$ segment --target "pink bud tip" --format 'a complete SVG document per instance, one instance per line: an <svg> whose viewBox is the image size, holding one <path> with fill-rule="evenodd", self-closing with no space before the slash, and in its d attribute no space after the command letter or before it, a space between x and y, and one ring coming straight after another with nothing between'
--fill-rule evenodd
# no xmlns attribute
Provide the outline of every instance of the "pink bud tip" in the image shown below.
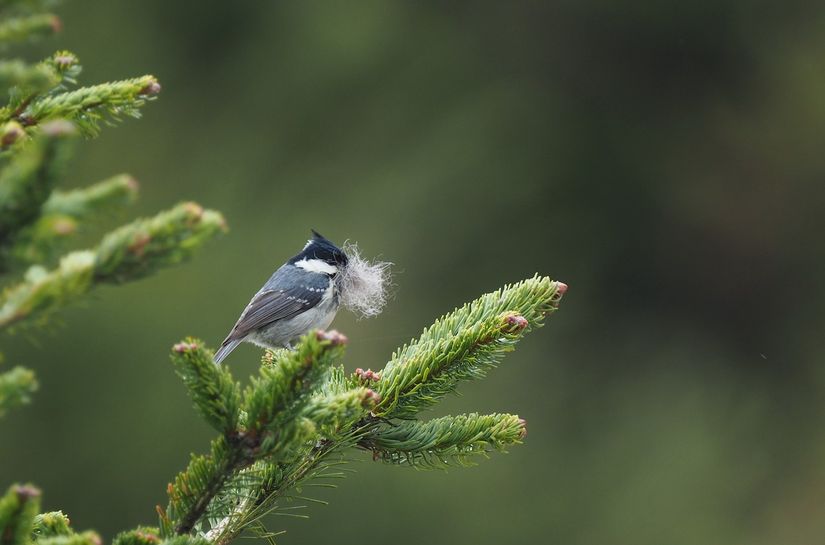
<svg viewBox="0 0 825 545"><path fill-rule="evenodd" d="M60 236L66 236L74 233L76 229L76 225L73 221L69 220L62 219L58 219L54 224L53 228L55 233Z"/></svg>
<svg viewBox="0 0 825 545"><path fill-rule="evenodd" d="M382 398L378 393L371 389L367 389L364 398L364 405L367 407L371 407L376 405L380 403Z"/></svg>
<svg viewBox="0 0 825 545"><path fill-rule="evenodd" d="M62 22L57 16L53 16L49 22L52 31L56 33L61 31L62 29Z"/></svg>
<svg viewBox="0 0 825 545"><path fill-rule="evenodd" d="M54 58L54 63L61 69L65 69L77 63L77 58L72 55L59 55Z"/></svg>
<svg viewBox="0 0 825 545"><path fill-rule="evenodd" d="M193 220L199 220L204 212L203 207L198 204L194 202L185 202L183 206L189 217Z"/></svg>
<svg viewBox="0 0 825 545"><path fill-rule="evenodd" d="M527 435L527 422L525 419L521 418L520 417L519 422L521 426L520 438L524 439Z"/></svg>
<svg viewBox="0 0 825 545"><path fill-rule="evenodd" d="M25 500L39 497L41 494L40 490L30 485L23 485L15 487L14 491L20 500Z"/></svg>
<svg viewBox="0 0 825 545"><path fill-rule="evenodd" d="M182 342L174 345L173 350L178 353L184 353L198 348L195 343L190 343Z"/></svg>
<svg viewBox="0 0 825 545"><path fill-rule="evenodd" d="M157 81L153 81L141 89L139 92L140 95L146 95L151 96L159 94L161 90L161 85Z"/></svg>
<svg viewBox="0 0 825 545"><path fill-rule="evenodd" d="M331 330L329 331L317 331L316 338L320 341L328 341L334 346L338 346L346 344L348 341L347 337L336 330Z"/></svg>
<svg viewBox="0 0 825 545"><path fill-rule="evenodd" d="M519 329L523 329L527 327L529 323L527 319L520 315L511 315L507 317L507 322L509 325L514 326Z"/></svg>
<svg viewBox="0 0 825 545"><path fill-rule="evenodd" d="M6 131L2 136L2 141L0 142L3 147L8 147L20 138L24 133L23 129L17 124L12 124Z"/></svg>
<svg viewBox="0 0 825 545"><path fill-rule="evenodd" d="M139 190L140 184L136 179L129 175L127 175L125 179L125 184L127 188L130 192L135 193Z"/></svg>
<svg viewBox="0 0 825 545"><path fill-rule="evenodd" d="M568 289L568 285L562 282L557 282L557 292L560 296L561 295L565 294Z"/></svg>

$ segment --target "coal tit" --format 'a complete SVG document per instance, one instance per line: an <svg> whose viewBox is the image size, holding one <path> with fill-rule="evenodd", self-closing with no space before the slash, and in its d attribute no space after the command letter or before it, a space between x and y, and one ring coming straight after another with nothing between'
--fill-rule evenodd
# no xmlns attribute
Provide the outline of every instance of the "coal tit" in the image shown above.
<svg viewBox="0 0 825 545"><path fill-rule="evenodd" d="M266 348L291 348L294 341L312 329L325 329L330 325L341 303L366 316L377 315L384 305L389 263L371 263L361 258L355 245L345 247L350 255L312 229L312 236L300 253L290 259L276 271L251 300L214 356L214 361L218 364L242 342L250 342Z"/></svg>

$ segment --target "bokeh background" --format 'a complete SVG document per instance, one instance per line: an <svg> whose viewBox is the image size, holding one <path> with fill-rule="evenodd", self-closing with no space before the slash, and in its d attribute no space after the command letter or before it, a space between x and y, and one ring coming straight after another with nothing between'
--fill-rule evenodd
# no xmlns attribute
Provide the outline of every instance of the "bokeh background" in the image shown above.
<svg viewBox="0 0 825 545"><path fill-rule="evenodd" d="M275 518L267 523L287 543L345 543L782 544L821 543L825 532L824 283L825 251L825 4L808 2L675 1L363 2L74 2L61 6L64 33L31 49L31 55L70 48L85 64L84 84L153 72L163 84L162 98L145 109L145 117L82 144L66 187L83 185L126 170L143 182L137 207L101 227L192 199L224 212L232 230L186 265L126 287L100 289L90 303L68 310L43 334L2 338L7 361L35 368L42 384L33 404L0 420L0 485L27 479L43 487L45 508L66 510L77 528L97 528L107 539L121 529L155 521L154 504L165 503L165 484L211 437L168 363L168 347L187 334L218 344L258 286L317 229L335 241L357 240L365 252L396 262L396 296L381 318L361 321L342 313L335 324L351 337L346 366L381 367L392 350L442 313L486 291L540 271L571 285L560 312L519 346L486 381L469 384L432 413L514 411L530 421L526 443L473 468L435 472L385 466L357 453L356 474L325 495L330 506L312 506L310 521ZM253 373L257 349L243 346L227 361L241 377Z"/></svg>

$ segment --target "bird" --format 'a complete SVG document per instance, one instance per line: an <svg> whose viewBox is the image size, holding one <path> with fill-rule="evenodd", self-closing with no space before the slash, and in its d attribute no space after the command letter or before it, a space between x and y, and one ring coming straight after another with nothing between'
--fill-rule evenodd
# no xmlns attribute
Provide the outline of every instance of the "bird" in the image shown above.
<svg viewBox="0 0 825 545"><path fill-rule="evenodd" d="M219 364L242 342L250 342L266 348L292 348L295 341L308 332L315 329L326 329L334 319L340 304L340 280L350 261L343 250L313 229L312 236L300 252L281 266L252 298L214 356L214 363Z"/></svg>

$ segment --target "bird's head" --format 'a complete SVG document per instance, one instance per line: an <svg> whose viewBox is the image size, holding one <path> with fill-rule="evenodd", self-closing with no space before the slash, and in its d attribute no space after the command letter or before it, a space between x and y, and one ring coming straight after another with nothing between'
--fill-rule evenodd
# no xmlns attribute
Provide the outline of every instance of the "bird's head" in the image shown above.
<svg viewBox="0 0 825 545"><path fill-rule="evenodd" d="M290 263L307 271L326 274L333 277L344 270L348 264L348 257L342 250L333 243L314 230L312 230L312 237L303 248L301 252L290 260Z"/></svg>

